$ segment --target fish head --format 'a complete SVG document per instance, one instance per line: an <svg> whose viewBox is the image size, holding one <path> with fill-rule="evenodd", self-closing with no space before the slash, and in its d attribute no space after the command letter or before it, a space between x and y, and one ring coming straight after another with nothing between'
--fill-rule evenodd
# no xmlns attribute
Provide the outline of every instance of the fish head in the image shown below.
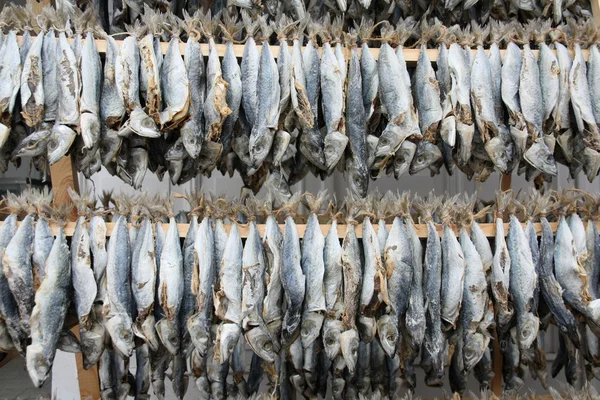
<svg viewBox="0 0 600 400"><path fill-rule="evenodd" d="M310 312L303 315L300 334L303 347L306 348L312 344L316 340L320 333L323 322L324 316L320 313L314 312Z"/></svg>
<svg viewBox="0 0 600 400"><path fill-rule="evenodd" d="M181 161L187 156L187 152L185 146L184 146L182 137L179 137L167 151L165 155L165 160L170 161Z"/></svg>
<svg viewBox="0 0 600 400"><path fill-rule="evenodd" d="M490 338L478 332L471 335L466 336L463 350L464 364L465 371L469 371L473 369L483 356L486 348L487 348Z"/></svg>
<svg viewBox="0 0 600 400"><path fill-rule="evenodd" d="M389 315L383 315L379 320L377 324L378 334L381 345L384 351L388 356L392 357L395 353L399 336L398 328L398 324L396 318Z"/></svg>
<svg viewBox="0 0 600 400"><path fill-rule="evenodd" d="M155 318L153 314L149 314L142 322L141 325L137 324L134 325L134 333L144 341L152 351L158 351L160 343L155 327Z"/></svg>
<svg viewBox="0 0 600 400"><path fill-rule="evenodd" d="M41 128L25 138L21 141L12 154L12 158L23 157L35 157L46 153L47 147L51 132L51 129L47 126L42 126Z"/></svg>
<svg viewBox="0 0 600 400"><path fill-rule="evenodd" d="M342 157L344 153L349 140L347 136L342 133L337 131L334 131L327 134L324 139L324 151L326 171L332 171L338 163Z"/></svg>
<svg viewBox="0 0 600 400"><path fill-rule="evenodd" d="M49 376L52 366L52 362L47 348L46 348L41 344L32 344L27 347L26 360L27 369L34 385L39 388L43 385Z"/></svg>
<svg viewBox="0 0 600 400"><path fill-rule="evenodd" d="M461 122L457 122L456 126L457 138L457 158L459 166L463 166L467 164L471 158L472 148L473 144L473 139L475 131L475 124L466 124Z"/></svg>
<svg viewBox="0 0 600 400"><path fill-rule="evenodd" d="M299 333L298 327L299 327L301 320L301 314L298 313L286 312L284 316L282 327L282 338L284 344L289 344L293 342L297 337Z"/></svg>
<svg viewBox="0 0 600 400"><path fill-rule="evenodd" d="M556 162L552 153L544 141L540 138L534 142L524 154L523 156L527 162L540 172L555 176L557 175L557 167Z"/></svg>
<svg viewBox="0 0 600 400"><path fill-rule="evenodd" d="M81 113L80 120L80 128L82 137L84 144L84 149L91 149L95 145L98 140L100 136L100 124L99 120L97 116L91 113Z"/></svg>
<svg viewBox="0 0 600 400"><path fill-rule="evenodd" d="M375 149L372 167L381 170L385 165L391 156L394 155L397 150L407 137L403 132L400 126L397 125L390 122L386 127L379 138Z"/></svg>
<svg viewBox="0 0 600 400"><path fill-rule="evenodd" d="M188 320L187 325L190 336L195 348L198 353L200 357L205 357L208 351L209 346L211 342L210 327L210 322L204 319L201 314L196 314L191 316Z"/></svg>
<svg viewBox="0 0 600 400"><path fill-rule="evenodd" d="M112 340L112 343L116 351L123 357L127 358L132 355L134 346L134 338L131 321L128 315L116 314L105 320L105 326Z"/></svg>
<svg viewBox="0 0 600 400"><path fill-rule="evenodd" d="M237 324L226 323L219 325L219 330L217 335L218 339L219 346L220 362L222 364L228 361L230 357L233 353L235 349L241 333L240 327Z"/></svg>
<svg viewBox="0 0 600 400"><path fill-rule="evenodd" d="M102 160L102 164L105 165L114 160L119 152L123 139L118 135L116 131L110 129L106 129L101 136L100 148L99 149L101 156Z"/></svg>
<svg viewBox="0 0 600 400"><path fill-rule="evenodd" d="M126 169L128 174L132 180L132 185L136 190L141 188L147 169L148 165L148 153L146 149L138 147L130 149L128 157Z"/></svg>
<svg viewBox="0 0 600 400"><path fill-rule="evenodd" d="M520 349L525 349L529 348L537 337L538 332L539 328L539 319L531 313L527 313L518 318L517 325L519 327L517 333L517 340Z"/></svg>
<svg viewBox="0 0 600 400"><path fill-rule="evenodd" d="M453 148L456 142L456 120L455 116L448 116L442 120L440 128L440 135L445 144L452 148Z"/></svg>
<svg viewBox="0 0 600 400"><path fill-rule="evenodd" d="M410 164L409 173L413 175L423 170L439 163L442 159L442 154L439 147L430 142L422 141L417 145L417 149L412 160Z"/></svg>
<svg viewBox="0 0 600 400"><path fill-rule="evenodd" d="M194 120L189 120L181 127L180 132L181 136L183 139L183 144L188 154L193 158L197 158L200 153L202 146L202 138L198 130L197 125Z"/></svg>
<svg viewBox="0 0 600 400"><path fill-rule="evenodd" d="M314 129L303 133L300 137L299 149L306 158L316 167L321 169L325 169L326 161L323 146L321 135L319 131Z"/></svg>
<svg viewBox="0 0 600 400"><path fill-rule="evenodd" d="M162 343L169 352L173 355L178 355L180 351L181 345L181 340L179 331L176 321L170 321L167 319L163 319L156 323L156 330L160 339Z"/></svg>
<svg viewBox="0 0 600 400"><path fill-rule="evenodd" d="M327 319L324 324L323 335L323 342L325 351L327 356L330 360L334 360L340 352L340 336L343 328L342 326L342 322L338 320L331 320Z"/></svg>
<svg viewBox="0 0 600 400"><path fill-rule="evenodd" d="M275 352L274 345L267 331L262 326L258 326L253 328L249 331L245 333L246 340L254 352L261 358L268 363L274 363L277 356Z"/></svg>
<svg viewBox="0 0 600 400"><path fill-rule="evenodd" d="M364 198L367 196L369 179L369 172L365 165L356 163L351 157L346 160L346 180L349 186L352 193L359 198Z"/></svg>
<svg viewBox="0 0 600 400"><path fill-rule="evenodd" d="M223 147L221 143L211 142L213 141L208 141L203 144L197 160L197 170L204 171L212 171L216 166L217 161L222 153ZM186 170L184 168L184 175Z"/></svg>
<svg viewBox="0 0 600 400"><path fill-rule="evenodd" d="M364 316L362 315L358 317L357 325L361 340L368 343L372 341L375 336L376 330L376 323L375 318Z"/></svg>
<svg viewBox="0 0 600 400"><path fill-rule="evenodd" d="M397 180L408 171L414 158L415 154L417 150L417 145L410 141L404 141L394 156L393 163L394 176Z"/></svg>
<svg viewBox="0 0 600 400"><path fill-rule="evenodd" d="M358 350L360 342L358 333L355 329L351 329L341 333L340 338L340 349L345 362L348 369L351 374L353 374L357 363L358 355Z"/></svg>
<svg viewBox="0 0 600 400"><path fill-rule="evenodd" d="M52 129L51 137L47 145L47 155L49 164L52 165L59 161L64 156L71 146L76 137L76 133L70 127L63 125L55 125Z"/></svg>
<svg viewBox="0 0 600 400"><path fill-rule="evenodd" d="M96 322L88 329L80 328L80 338L81 350L83 357L83 365L86 370L95 365L100 358L104 350L105 329L102 324Z"/></svg>
<svg viewBox="0 0 600 400"><path fill-rule="evenodd" d="M150 138L157 138L161 136L161 133L158 128L154 120L144 112L142 108L138 106L133 109L130 114L130 118L128 122L129 128L135 133L140 136Z"/></svg>
<svg viewBox="0 0 600 400"><path fill-rule="evenodd" d="M270 152L273 141L273 132L270 128L264 127L252 129L252 132L249 142L249 151L251 166L258 168L268 156Z"/></svg>

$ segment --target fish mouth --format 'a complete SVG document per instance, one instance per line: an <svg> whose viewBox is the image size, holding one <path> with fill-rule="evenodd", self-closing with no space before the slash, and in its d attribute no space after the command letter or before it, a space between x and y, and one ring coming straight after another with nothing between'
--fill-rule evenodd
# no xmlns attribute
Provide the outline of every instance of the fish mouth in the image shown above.
<svg viewBox="0 0 600 400"><path fill-rule="evenodd" d="M440 129L440 133L441 137L445 144L452 148L455 146L456 140L456 120L455 116L448 116L442 120Z"/></svg>
<svg viewBox="0 0 600 400"><path fill-rule="evenodd" d="M490 158L493 163L495 167L500 173L504 174L508 172L509 168L509 158L507 155L508 150L506 145L501 138L498 136L494 137L485 143L484 147L486 152Z"/></svg>
<svg viewBox="0 0 600 400"><path fill-rule="evenodd" d="M344 152L349 141L348 137L342 133L337 131L334 131L327 134L324 139L324 148L325 162L326 170L329 171L333 170L343 156Z"/></svg>
<svg viewBox="0 0 600 400"><path fill-rule="evenodd" d="M49 376L51 368L51 364L48 359L44 354L44 350L41 344L33 344L27 347L26 361L27 369L34 385L39 388L43 385Z"/></svg>
<svg viewBox="0 0 600 400"><path fill-rule="evenodd" d="M458 150L457 155L459 165L463 166L467 164L471 157L473 139L475 130L474 124L465 124L461 122L456 122L456 128L458 141L457 146Z"/></svg>
<svg viewBox="0 0 600 400"><path fill-rule="evenodd" d="M168 319L162 319L156 323L156 329L158 336L160 340L168 351L173 355L178 355L180 351L181 343L179 332L176 322L167 320Z"/></svg>
<svg viewBox="0 0 600 400"><path fill-rule="evenodd" d="M484 354L487 347L486 341L489 342L489 339L485 340L487 339L480 333L476 333L472 335L467 335L466 340L465 346L463 350L464 366L465 370L468 371L472 370L479 361L480 361Z"/></svg>
<svg viewBox="0 0 600 400"><path fill-rule="evenodd" d="M322 314L314 312L309 312L309 315L303 319L300 332L303 347L308 348L316 340L319 335L323 321L324 317Z"/></svg>
<svg viewBox="0 0 600 400"><path fill-rule="evenodd" d="M340 338L340 344L341 352L349 372L354 375L354 373L358 357L359 338L357 330L352 329L341 333Z"/></svg>
<svg viewBox="0 0 600 400"><path fill-rule="evenodd" d="M522 321L519 328L518 333L518 338L519 348L522 350L528 349L532 345L533 341L537 338L539 327L539 319L532 314L528 313L522 317Z"/></svg>
<svg viewBox="0 0 600 400"><path fill-rule="evenodd" d="M105 327L111 337L113 345L118 354L123 358L130 358L133 352L133 333L131 327L131 323L127 315L118 314L110 318L105 321Z"/></svg>
<svg viewBox="0 0 600 400"><path fill-rule="evenodd" d="M91 149L95 144L97 142L100 135L100 123L97 116L91 113L83 113L80 118L80 122L81 134L84 145L83 149Z"/></svg>
<svg viewBox="0 0 600 400"><path fill-rule="evenodd" d="M275 362L276 356L273 343L269 337L265 329L259 326L253 328L245 334L246 339L249 345L256 354L258 356L268 363L272 363Z"/></svg>
<svg viewBox="0 0 600 400"><path fill-rule="evenodd" d="M546 143L540 138L533 143L523 156L526 161L540 172L553 176L557 176L557 169L556 162Z"/></svg>

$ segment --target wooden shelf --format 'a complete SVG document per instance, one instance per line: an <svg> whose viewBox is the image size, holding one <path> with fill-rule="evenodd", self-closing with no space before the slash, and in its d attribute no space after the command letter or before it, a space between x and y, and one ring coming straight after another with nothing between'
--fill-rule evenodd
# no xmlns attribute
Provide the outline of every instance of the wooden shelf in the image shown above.
<svg viewBox="0 0 600 400"><path fill-rule="evenodd" d="M420 48L406 48L403 50L405 59L408 64L416 64L420 53ZM236 57L242 58L244 50L244 44L234 44L233 46ZM96 45L99 52L102 53L106 52L106 40L102 39L96 39ZM432 63L437 61L438 51L437 49L428 49L427 53ZM217 51L220 57L224 56L226 49L226 44L216 44ZM204 56L208 56L209 52L209 47L208 43L200 43L202 51ZM379 53L379 48L369 48L370 51L376 60L378 59ZM271 50L276 60L278 54L278 45L271 45ZM161 42L161 49L163 54L165 53L170 43L166 42ZM185 54L186 43L182 41L179 45L181 54ZM587 60L589 54L589 50L583 50L584 58ZM349 57L349 50L343 47L347 57ZM117 40L117 42L120 48L123 40ZM262 47L260 43L257 43L258 50ZM18 39L20 44L23 37L19 36ZM533 49L533 53L537 55L538 51ZM505 50L500 50L503 57ZM358 51L360 55L361 50L359 46ZM70 43L74 39L68 39ZM471 51L476 52L475 47ZM572 56L574 53L572 50L571 52ZM320 47L318 51L322 51Z"/></svg>
<svg viewBox="0 0 600 400"><path fill-rule="evenodd" d="M491 223L481 223L479 225L486 236L491 238L495 237L495 224ZM427 238L427 224L414 224L419 238ZM65 227L65 234L69 237L73 235L76 223L69 221ZM189 224L177 224L180 237L184 238L188 232ZM238 227L242 238L247 238L249 231L249 226L240 224ZM338 234L340 238L345 237L346 231L346 224L338 224ZM306 224L296 224L298 232L300 238L303 238L306 228ZM111 235L115 225L113 222L107 222L107 237ZM329 223L320 225L323 235L327 235L330 228ZM358 238L362 238L362 224L356 225L356 234ZM263 236L266 228L266 224L257 224L260 235ZM55 224L50 224L52 232L56 235L59 227ZM534 224L538 236L541 232L541 223ZM551 221L550 226L555 233L558 223ZM442 230L442 224L436 224L437 231L441 236ZM162 226L166 233L169 227L169 223L163 223ZM504 226L505 234L508 234L509 224L505 222ZM376 232L378 231L377 221L373 221L373 227ZM231 226L230 224L225 224L225 230L229 233ZM283 233L284 232L285 224L278 225ZM391 229L392 224L387 224L387 230ZM453 230L458 233L457 227L453 225ZM600 223L598 225L600 229Z"/></svg>

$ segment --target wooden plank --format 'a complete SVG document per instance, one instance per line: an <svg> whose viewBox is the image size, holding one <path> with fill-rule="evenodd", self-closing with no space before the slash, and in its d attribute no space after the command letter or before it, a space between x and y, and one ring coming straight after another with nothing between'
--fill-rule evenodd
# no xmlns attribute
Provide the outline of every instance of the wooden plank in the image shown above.
<svg viewBox="0 0 600 400"><path fill-rule="evenodd" d="M52 5L51 0L28 0L27 3L31 6L33 11L36 15L40 14L43 8Z"/></svg>
<svg viewBox="0 0 600 400"><path fill-rule="evenodd" d="M68 192L68 188L72 188L76 191L79 191L77 172L70 156L64 156L62 159L50 167L50 175L54 199L54 203L58 205L72 203ZM73 210L72 217L76 216L75 210Z"/></svg>
<svg viewBox="0 0 600 400"><path fill-rule="evenodd" d="M596 26L600 26L600 0L591 0L592 11L594 20Z"/></svg>
<svg viewBox="0 0 600 400"><path fill-rule="evenodd" d="M411 65L415 65L418 59L420 53L420 49L404 49L403 51L406 62ZM96 39L96 45L99 52L102 53L106 52L107 45L105 40L101 39ZM236 44L233 47L234 53L238 59L242 57L244 50L244 45ZM431 62L437 62L438 49L428 49L427 52ZM226 44L216 44L215 47L217 52L220 57L224 56L226 48ZM203 54L207 56L209 53L209 45L206 43L201 43L200 45ZM378 59L379 52L379 48L370 48L369 50L376 59ZM162 42L160 46L164 55L169 45L169 42ZM182 55L185 53L186 42L179 42L179 48ZM590 52L587 49L581 51L586 61ZM274 48L277 46L271 46L275 59L278 55L278 51ZM117 44L120 46L123 40L117 40ZM500 50L502 56L506 50ZM537 50L533 50L533 53L537 55ZM260 52L261 45L257 44ZM473 53L477 50L475 49L471 49ZM573 56L575 52L571 51L571 55ZM361 50L359 47L358 51L360 55ZM348 54L347 48L345 49L347 56ZM67 39L71 42L74 39ZM22 39L19 36L19 41ZM487 49L486 53L490 51Z"/></svg>
<svg viewBox="0 0 600 400"><path fill-rule="evenodd" d="M512 175L510 174L503 174L501 177L500 186L500 190L502 191L506 191L510 189L511 189L512 177Z"/></svg>
<svg viewBox="0 0 600 400"><path fill-rule="evenodd" d="M491 238L495 237L495 223L483 223L479 225L486 236ZM415 229L419 238L427 238L427 225L423 224L415 224ZM181 238L185 237L189 228L189 224L177 224L178 231ZM65 233L67 237L72 236L75 228L75 222L68 222L65 227ZM249 225L238 225L239 231L242 238L247 238L249 231ZM306 224L297 224L296 226L300 238L303 238L306 228ZM340 238L344 238L346 233L346 225L338 224L338 234ZM107 222L107 236L111 235L115 225L113 222ZM323 234L326 236L330 228L329 223L320 225ZM266 224L257 224L258 231L262 237L266 228ZM534 228L539 236L541 233L541 223L534 223ZM356 226L356 236L362 239L362 230L361 226ZM56 224L51 223L50 228L55 235L59 229ZM558 223L554 222L549 223L554 233L556 230ZM435 226L441 236L443 227L440 223ZM168 222L161 225L166 234L168 228ZM457 235L459 231L457 225L450 225ZM504 226L505 234L508 234L509 225L507 222ZM228 233L231 228L231 224L225 224L225 229ZM373 223L373 228L378 232L378 225ZM285 225L281 224L279 226L283 232ZM391 225L387 224L387 229L391 230ZM600 221L597 225L600 230ZM525 224L521 225L525 228Z"/></svg>
<svg viewBox="0 0 600 400"><path fill-rule="evenodd" d="M82 353L76 353L75 356L76 360L78 381L80 390L80 399L91 399L93 400L100 399L100 387L97 364L86 371L83 367ZM78 324L70 330L78 337L76 338L80 339L80 328Z"/></svg>
<svg viewBox="0 0 600 400"><path fill-rule="evenodd" d="M7 353L5 358L0 361L0 368L1 368L9 363L10 361L19 356L19 353L16 351L12 351L8 353Z"/></svg>

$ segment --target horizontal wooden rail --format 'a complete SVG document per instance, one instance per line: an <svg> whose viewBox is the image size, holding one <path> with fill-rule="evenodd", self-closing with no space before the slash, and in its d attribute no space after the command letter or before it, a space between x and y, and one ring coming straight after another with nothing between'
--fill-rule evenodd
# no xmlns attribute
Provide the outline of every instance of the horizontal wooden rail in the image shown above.
<svg viewBox="0 0 600 400"><path fill-rule="evenodd" d="M403 50L405 59L408 64L416 64L420 53L420 48L406 48ZM99 52L102 53L106 52L107 45L105 39L96 39L96 45ZM241 58L243 55L244 49L244 45L240 44L234 44L233 46L236 57ZM438 51L437 49L428 49L427 53L432 63L437 61ZM224 56L226 48L226 44L216 44L215 46L220 57ZM209 53L209 47L208 43L201 43L202 53L207 57ZM373 56L377 59L379 55L379 48L371 48L369 49ZM169 45L169 42L161 42L161 49L164 55ZM278 54L278 45L271 45L271 47L274 57L277 58ZM181 41L179 45L181 54L185 53L186 42ZM583 50L584 58L587 60L589 54L589 50ZM344 48L347 57L349 54L349 49ZM260 52L261 44L257 42L257 46ZM118 45L120 46L123 40L117 40ZM502 55L504 55L505 50L500 50ZM537 56L537 50L533 50L534 54ZM22 39L19 35L19 44ZM476 52L475 47L471 51ZM68 40L72 43L72 38Z"/></svg>
<svg viewBox="0 0 600 400"><path fill-rule="evenodd" d="M491 223L481 223L479 225L486 236L491 238L495 237L495 224ZM420 238L427 238L427 225L423 224L415 224L416 232ZM189 224L176 224L181 238L185 237L189 228ZM75 228L75 222L68 222L65 227L65 232L68 237L72 236ZM249 232L249 227L246 223L245 225L238 225L241 237L246 238ZM345 237L347 226L344 224L338 224L338 234L340 238ZM303 237L306 229L307 224L296 224L300 239ZM113 222L107 222L107 236L111 235L115 225ZM322 224L320 227L324 235L328 234L330 228L330 224ZM257 224L260 235L264 235L266 224ZM357 237L362 238L362 225L358 224L356 228ZM52 223L50 226L55 235L58 231L58 225ZM537 233L540 234L541 230L541 223L535 223L534 225ZM435 224L438 234L442 233L443 226L440 224ZM557 223L553 221L550 225L554 233L557 227ZM165 232L168 230L169 224L164 222L162 226ZM228 233L231 228L231 224L225 224L225 229ZM505 234L508 234L509 224L504 224ZM373 228L378 231L377 221L373 221ZM283 233L285 224L278 225ZM453 230L458 233L457 226L452 225ZM392 225L388 224L387 229L389 230Z"/></svg>

